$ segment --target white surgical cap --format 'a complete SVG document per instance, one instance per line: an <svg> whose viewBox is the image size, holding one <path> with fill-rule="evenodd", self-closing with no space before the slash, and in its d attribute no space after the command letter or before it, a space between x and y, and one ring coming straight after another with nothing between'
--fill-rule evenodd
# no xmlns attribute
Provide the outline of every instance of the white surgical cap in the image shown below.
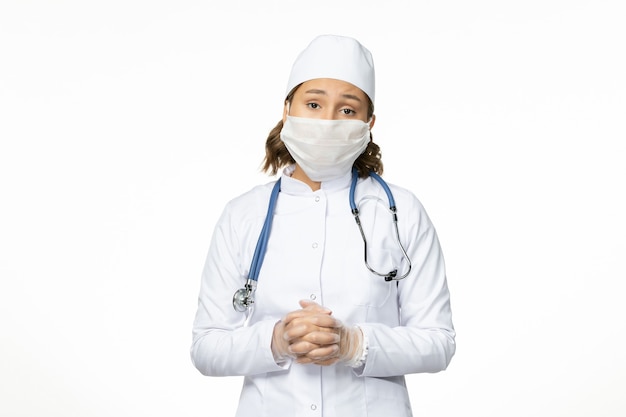
<svg viewBox="0 0 626 417"><path fill-rule="evenodd" d="M373 104L375 97L375 75L373 59L371 53L355 39L348 37L332 35L322 35L315 38L304 51L299 54L293 65L288 82L286 96L296 86L309 80L321 78L330 78L348 82L359 88L368 95Z"/></svg>

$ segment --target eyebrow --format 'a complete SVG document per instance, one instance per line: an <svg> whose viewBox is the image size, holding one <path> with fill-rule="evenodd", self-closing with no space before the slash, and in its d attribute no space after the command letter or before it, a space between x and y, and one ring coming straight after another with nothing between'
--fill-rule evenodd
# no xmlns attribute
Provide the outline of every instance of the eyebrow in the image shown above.
<svg viewBox="0 0 626 417"><path fill-rule="evenodd" d="M327 94L325 90L317 89L312 89L305 91L305 94L316 94L327 95ZM362 101L358 96L350 94L342 94L342 97L347 99L351 99L360 102Z"/></svg>

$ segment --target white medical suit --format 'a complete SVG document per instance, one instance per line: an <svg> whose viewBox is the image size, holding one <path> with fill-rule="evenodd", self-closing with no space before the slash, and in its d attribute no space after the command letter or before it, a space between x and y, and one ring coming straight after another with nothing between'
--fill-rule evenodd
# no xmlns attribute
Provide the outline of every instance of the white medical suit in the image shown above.
<svg viewBox="0 0 626 417"><path fill-rule="evenodd" d="M233 294L245 284L254 250L265 219L273 183L258 186L228 203L215 229L202 276L198 307L193 327L192 360L200 373L211 376L245 376L236 417L316 416L331 417L367 416L372 417L400 417L412 415L404 374L438 371L446 369L455 351L455 338L443 257L435 229L418 199L408 190L389 184L396 202L401 239L412 262L412 269L407 278L390 283L368 271L364 263L364 245L349 205L350 174L321 184L321 189L314 192L305 184L290 177L293 166L284 171L265 258L259 276L253 313L245 326L246 314L235 311L232 304ZM299 309L300 299L312 300L332 310L332 314L346 325L360 325L367 343L367 354L364 366L352 368L340 363L329 366L303 365L290 361L280 366L276 364L271 351L273 325L287 313ZM368 261L375 270L385 273L396 267L400 276L408 267L397 244L388 201L383 189L373 178L359 179L356 189L356 201L361 210L361 219L367 240ZM366 195L381 198L381 204Z"/></svg>

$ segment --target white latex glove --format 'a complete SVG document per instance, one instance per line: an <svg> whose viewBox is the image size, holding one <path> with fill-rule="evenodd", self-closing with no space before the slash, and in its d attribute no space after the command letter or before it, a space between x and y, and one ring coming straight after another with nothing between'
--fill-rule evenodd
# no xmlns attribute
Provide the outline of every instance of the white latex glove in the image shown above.
<svg viewBox="0 0 626 417"><path fill-rule="evenodd" d="M357 367L362 364L364 348L364 337L361 329L357 326L342 326L340 329L340 341L339 345L340 349L338 357L339 361L344 363L348 366Z"/></svg>
<svg viewBox="0 0 626 417"><path fill-rule="evenodd" d="M275 324L272 337L271 348L274 359L277 364L281 364L285 362L289 357L295 357L295 355L290 354L289 349L289 343L285 340L284 335L284 324L281 320Z"/></svg>
<svg viewBox="0 0 626 417"><path fill-rule="evenodd" d="M301 358L313 351L318 355L326 356L339 350L337 343L339 339L338 331L333 328L336 319L330 317L331 311L315 303L301 302L302 309L288 313L283 319L276 323L273 332L271 348L276 363L280 364L290 358Z"/></svg>
<svg viewBox="0 0 626 417"><path fill-rule="evenodd" d="M285 340L289 342L288 351L296 354L298 363L312 363L325 366L340 362L353 367L360 365L363 354L363 335L361 329L355 326L345 326L338 320L331 315L331 311L311 301L303 300L299 302L303 308L287 315L284 320Z"/></svg>

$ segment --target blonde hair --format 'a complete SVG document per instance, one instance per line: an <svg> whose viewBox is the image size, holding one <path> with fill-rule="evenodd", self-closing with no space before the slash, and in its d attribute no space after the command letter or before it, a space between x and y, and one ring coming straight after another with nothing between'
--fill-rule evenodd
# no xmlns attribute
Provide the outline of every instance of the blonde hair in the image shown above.
<svg viewBox="0 0 626 417"><path fill-rule="evenodd" d="M270 132L266 140L265 149L266 153L261 170L275 176L283 167L296 163L295 161L280 138L280 133L284 124L281 119ZM370 132L370 141L365 150L357 159L353 165L358 171L359 177L364 178L368 177L370 170L382 176L383 170L380 147L374 143L372 134ZM301 84L292 89L284 102L291 104L294 94ZM374 106L368 96L369 103L367 117L369 119L374 115Z"/></svg>

